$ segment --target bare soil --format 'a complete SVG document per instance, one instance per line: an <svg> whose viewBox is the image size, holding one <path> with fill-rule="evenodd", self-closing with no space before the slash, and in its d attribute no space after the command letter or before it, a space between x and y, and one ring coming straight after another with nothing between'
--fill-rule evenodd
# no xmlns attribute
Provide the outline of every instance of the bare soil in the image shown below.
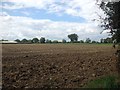
<svg viewBox="0 0 120 90"><path fill-rule="evenodd" d="M114 54L116 50L112 48L112 45L82 44L3 44L2 47L2 67L3 71L2 76L3 88L78 88L82 87L91 80L95 79L95 78L107 75L113 74L117 74L116 67L116 59L115 54Z"/></svg>

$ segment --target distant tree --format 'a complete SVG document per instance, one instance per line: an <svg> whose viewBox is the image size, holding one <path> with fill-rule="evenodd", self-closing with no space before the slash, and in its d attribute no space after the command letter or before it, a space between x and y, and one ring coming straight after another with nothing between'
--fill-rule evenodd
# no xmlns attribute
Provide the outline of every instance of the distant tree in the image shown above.
<svg viewBox="0 0 120 90"><path fill-rule="evenodd" d="M64 39L63 38L62 43L66 43L66 40Z"/></svg>
<svg viewBox="0 0 120 90"><path fill-rule="evenodd" d="M92 41L92 43L98 43L96 41Z"/></svg>
<svg viewBox="0 0 120 90"><path fill-rule="evenodd" d="M104 39L100 39L100 43L104 43Z"/></svg>
<svg viewBox="0 0 120 90"><path fill-rule="evenodd" d="M29 44L33 43L31 39L29 39L28 42Z"/></svg>
<svg viewBox="0 0 120 90"><path fill-rule="evenodd" d="M89 38L87 38L85 42L87 43L91 43L91 39Z"/></svg>
<svg viewBox="0 0 120 90"><path fill-rule="evenodd" d="M112 38L106 37L108 38L102 39L101 38L101 43L112 43L113 42Z"/></svg>
<svg viewBox="0 0 120 90"><path fill-rule="evenodd" d="M40 43L45 43L45 38L43 37L40 38Z"/></svg>
<svg viewBox="0 0 120 90"><path fill-rule="evenodd" d="M14 40L18 43L22 42L18 39Z"/></svg>
<svg viewBox="0 0 120 90"><path fill-rule="evenodd" d="M22 39L21 42L24 43L28 43L28 40L26 39Z"/></svg>
<svg viewBox="0 0 120 90"><path fill-rule="evenodd" d="M32 41L34 43L38 43L39 41L39 39L37 38L33 38Z"/></svg>
<svg viewBox="0 0 120 90"><path fill-rule="evenodd" d="M96 43L100 43L98 40Z"/></svg>
<svg viewBox="0 0 120 90"><path fill-rule="evenodd" d="M58 43L58 40L54 40L53 43Z"/></svg>
<svg viewBox="0 0 120 90"><path fill-rule="evenodd" d="M47 38L46 43L52 43L52 41L48 39Z"/></svg>
<svg viewBox="0 0 120 90"><path fill-rule="evenodd" d="M3 40L0 41L9 41L7 40L1 39Z"/></svg>
<svg viewBox="0 0 120 90"><path fill-rule="evenodd" d="M108 43L106 38L105 40L104 38L104 43Z"/></svg>
<svg viewBox="0 0 120 90"><path fill-rule="evenodd" d="M70 34L69 36L68 34L68 38L72 41L70 42L74 42L78 41L78 35L76 34Z"/></svg>
<svg viewBox="0 0 120 90"><path fill-rule="evenodd" d="M110 37L106 38L107 43L112 43L112 38L108 38Z"/></svg>
<svg viewBox="0 0 120 90"><path fill-rule="evenodd" d="M80 43L84 43L84 41L82 40L80 40Z"/></svg>

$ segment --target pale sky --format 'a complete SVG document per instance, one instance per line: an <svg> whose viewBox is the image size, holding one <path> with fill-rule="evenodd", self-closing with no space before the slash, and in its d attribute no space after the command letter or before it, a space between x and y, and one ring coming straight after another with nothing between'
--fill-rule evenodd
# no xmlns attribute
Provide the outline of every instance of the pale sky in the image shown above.
<svg viewBox="0 0 120 90"><path fill-rule="evenodd" d="M78 34L79 38L79 40L83 39L84 41L86 38L90 38L93 40L98 40L101 38L105 38L109 35L106 33L101 34L99 33L103 30L97 25L101 24L99 22L95 22L91 21L94 19L98 19L99 18L96 12L104 17L105 17L102 10L95 4L96 2L96 0L1 0L0 3L0 34L1 32L0 38L6 39L9 40L22 39L24 38L31 39L35 37L40 38L40 37L44 37L47 39L56 40L60 40L64 39L68 40L68 39L67 35L70 34L74 33Z"/></svg>

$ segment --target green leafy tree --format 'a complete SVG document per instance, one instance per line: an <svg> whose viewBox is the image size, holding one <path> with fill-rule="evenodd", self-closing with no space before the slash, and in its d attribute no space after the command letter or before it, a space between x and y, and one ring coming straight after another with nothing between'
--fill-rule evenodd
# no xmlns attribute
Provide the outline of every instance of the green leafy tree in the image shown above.
<svg viewBox="0 0 120 90"><path fill-rule="evenodd" d="M104 38L100 39L100 43L104 43L104 39L102 39Z"/></svg>
<svg viewBox="0 0 120 90"><path fill-rule="evenodd" d="M28 40L26 39L22 39L21 42L24 43L28 43Z"/></svg>
<svg viewBox="0 0 120 90"><path fill-rule="evenodd" d="M78 41L78 35L74 33L75 34L73 34L68 35L68 38L72 41L70 42L74 42Z"/></svg>
<svg viewBox="0 0 120 90"><path fill-rule="evenodd" d="M58 43L58 40L54 40L53 43Z"/></svg>
<svg viewBox="0 0 120 90"><path fill-rule="evenodd" d="M18 39L14 40L18 43L22 42Z"/></svg>
<svg viewBox="0 0 120 90"><path fill-rule="evenodd" d="M100 18L101 26L101 28L102 26L104 30L108 30L109 29L112 36L114 36L113 40L114 39L116 39L117 43L120 43L120 1L118 2L108 2L104 3L106 2L101 2L101 4L99 4L100 8L103 10L106 15L106 17L103 17L98 14L99 18Z"/></svg>
<svg viewBox="0 0 120 90"><path fill-rule="evenodd" d="M45 38L43 37L40 38L40 43L45 43Z"/></svg>
<svg viewBox="0 0 120 90"><path fill-rule="evenodd" d="M92 43L98 43L96 41L92 41Z"/></svg>
<svg viewBox="0 0 120 90"><path fill-rule="evenodd" d="M108 43L106 38L105 40L104 38L104 43Z"/></svg>
<svg viewBox="0 0 120 90"><path fill-rule="evenodd" d="M107 43L112 43L112 38L107 37L106 39Z"/></svg>
<svg viewBox="0 0 120 90"><path fill-rule="evenodd" d="M9 41L7 40L1 39L3 40L0 41Z"/></svg>
<svg viewBox="0 0 120 90"><path fill-rule="evenodd" d="M28 42L29 44L33 43L31 39L29 39Z"/></svg>
<svg viewBox="0 0 120 90"><path fill-rule="evenodd" d="M113 40L116 40L117 45L118 43L118 48L117 53L118 57L117 62L118 72L120 75L120 1L118 0L118 2L107 2L107 3L105 2L101 2L101 4L99 4L100 8L103 10L106 15L106 16L107 17L103 18L99 15L100 18L102 22L101 23L101 27L105 28L103 29L105 30L109 29L112 36L114 37Z"/></svg>
<svg viewBox="0 0 120 90"><path fill-rule="evenodd" d="M63 38L62 43L66 43L66 40L64 39Z"/></svg>
<svg viewBox="0 0 120 90"><path fill-rule="evenodd" d="M91 43L91 39L89 38L87 38L85 42L87 43Z"/></svg>
<svg viewBox="0 0 120 90"><path fill-rule="evenodd" d="M82 40L80 40L80 43L84 43L84 41Z"/></svg>
<svg viewBox="0 0 120 90"><path fill-rule="evenodd" d="M34 43L39 43L39 39L37 38L33 38L32 41Z"/></svg>
<svg viewBox="0 0 120 90"><path fill-rule="evenodd" d="M48 39L47 38L46 43L52 43L52 41Z"/></svg>

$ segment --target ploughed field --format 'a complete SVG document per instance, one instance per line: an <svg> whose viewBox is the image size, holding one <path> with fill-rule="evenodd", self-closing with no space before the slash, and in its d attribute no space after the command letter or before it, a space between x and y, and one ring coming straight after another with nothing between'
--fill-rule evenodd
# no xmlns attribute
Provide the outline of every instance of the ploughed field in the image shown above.
<svg viewBox="0 0 120 90"><path fill-rule="evenodd" d="M3 44L2 47L2 70L3 68L2 79L3 87L8 88L13 88L11 87L18 88L77 88L82 87L91 80L95 79L95 78L103 76L117 73L116 68L116 59L115 54L114 54L116 50L112 48L112 45L92 44Z"/></svg>

